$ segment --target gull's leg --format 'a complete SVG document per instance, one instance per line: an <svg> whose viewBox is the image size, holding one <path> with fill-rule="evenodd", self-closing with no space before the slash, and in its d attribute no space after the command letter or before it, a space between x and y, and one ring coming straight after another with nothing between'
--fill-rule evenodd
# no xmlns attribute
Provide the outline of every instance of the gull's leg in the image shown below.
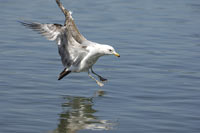
<svg viewBox="0 0 200 133"><path fill-rule="evenodd" d="M97 77L101 80L99 81L106 81L108 80L104 78L93 71L92 66L91 68L91 72L97 76L99 76Z"/></svg>
<svg viewBox="0 0 200 133"><path fill-rule="evenodd" d="M88 75L91 79L95 80L98 85L102 87L104 84L97 80L91 75L90 74L89 69L88 71Z"/></svg>

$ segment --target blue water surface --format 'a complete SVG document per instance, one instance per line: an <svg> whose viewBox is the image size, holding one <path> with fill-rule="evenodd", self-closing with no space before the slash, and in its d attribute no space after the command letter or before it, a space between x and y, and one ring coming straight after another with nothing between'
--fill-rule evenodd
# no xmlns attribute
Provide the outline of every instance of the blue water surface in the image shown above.
<svg viewBox="0 0 200 133"><path fill-rule="evenodd" d="M101 88L92 80L88 77L87 73L71 74L59 82L57 79L59 74L63 69L55 42L51 42L42 37L35 32L27 29L17 22L21 20L27 20L44 23L58 23L63 24L64 17L54 0L36 0L32 1L24 0L3 0L0 5L0 108L0 133L89 133L160 133L188 133L200 131L200 37L200 0L170 0L166 1L160 0L99 0L101 1L87 0L82 1L76 0L62 0L63 5L67 8L73 11L73 17L81 33L88 39L97 42L112 45L121 56L120 58L109 56L102 57L94 66L95 71L108 79L108 82Z"/></svg>

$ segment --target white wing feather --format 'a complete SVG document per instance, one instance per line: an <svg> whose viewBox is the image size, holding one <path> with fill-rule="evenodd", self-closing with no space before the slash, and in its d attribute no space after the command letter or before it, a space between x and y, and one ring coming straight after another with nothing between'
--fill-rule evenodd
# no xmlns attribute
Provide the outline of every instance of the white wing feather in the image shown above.
<svg viewBox="0 0 200 133"><path fill-rule="evenodd" d="M58 45L62 44L61 43L60 36L64 30L63 26L59 24L48 24L34 23L36 22L32 23L21 22L23 25L34 30L38 32L44 36L49 40L52 41L56 40Z"/></svg>

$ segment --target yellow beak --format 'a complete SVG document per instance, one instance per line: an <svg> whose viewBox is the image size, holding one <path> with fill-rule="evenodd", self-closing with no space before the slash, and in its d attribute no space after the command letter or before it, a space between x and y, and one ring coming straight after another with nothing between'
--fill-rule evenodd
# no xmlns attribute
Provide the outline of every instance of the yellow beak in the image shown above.
<svg viewBox="0 0 200 133"><path fill-rule="evenodd" d="M120 54L117 53L113 53L115 56L120 57Z"/></svg>

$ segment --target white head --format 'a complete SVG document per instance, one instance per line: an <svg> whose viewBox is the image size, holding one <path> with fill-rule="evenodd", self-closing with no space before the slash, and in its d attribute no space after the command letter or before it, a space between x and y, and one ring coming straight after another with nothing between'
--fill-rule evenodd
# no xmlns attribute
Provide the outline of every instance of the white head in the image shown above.
<svg viewBox="0 0 200 133"><path fill-rule="evenodd" d="M102 49L104 54L107 55L114 55L118 57L120 57L120 56L115 50L112 46L108 45L103 45Z"/></svg>

